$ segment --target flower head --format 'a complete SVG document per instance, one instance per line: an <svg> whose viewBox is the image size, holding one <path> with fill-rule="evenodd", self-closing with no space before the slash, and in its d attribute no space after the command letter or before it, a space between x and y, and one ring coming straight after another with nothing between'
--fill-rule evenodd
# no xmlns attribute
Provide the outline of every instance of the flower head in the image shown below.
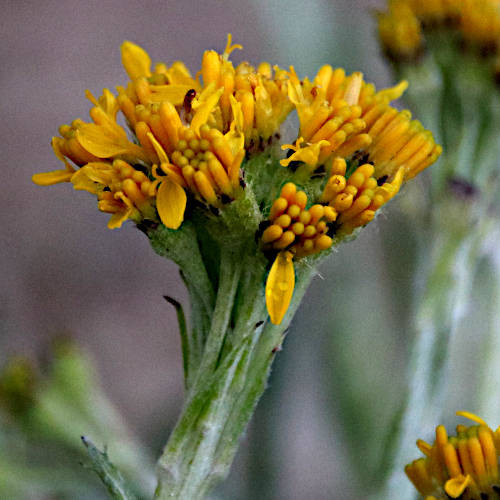
<svg viewBox="0 0 500 500"><path fill-rule="evenodd" d="M379 32L386 54L394 61L408 62L417 59L426 50L428 39L442 33L452 40L458 40L464 47L482 54L497 52L500 47L500 8L497 0L451 0L447 1L409 0L388 0L388 11L378 13Z"/></svg>
<svg viewBox="0 0 500 500"><path fill-rule="evenodd" d="M258 244L256 249L268 257L271 267L266 289L267 302L272 322L280 323L288 307L294 289L294 261L321 253L374 218L376 211L397 193L401 185L435 161L441 152L430 133L406 111L398 111L389 104L402 94L408 84L404 81L395 87L377 92L373 85L365 82L360 72L347 76L343 70L324 65L313 80L299 78L292 66L288 71L263 63L256 68L245 62L235 67L230 60L231 53L240 46L231 44L231 36L222 55L212 50L204 52L200 72L193 78L182 62L152 65L149 55L141 48L129 41L122 44L122 61L130 80L126 87L117 87L118 96L105 89L99 99L86 92L93 106L90 112L92 124L77 120L60 128L61 137L54 138L53 145L57 158L65 164L63 169L33 176L33 181L42 185L68 182L97 196L99 210L112 214L108 227L120 227L127 218L137 223L149 221L177 231L196 211L207 228L216 214L221 214L226 233L237 226L241 237ZM293 144L279 145L281 125L293 109L299 117L299 132Z"/></svg>
<svg viewBox="0 0 500 500"><path fill-rule="evenodd" d="M416 444L426 456L416 460L405 467L406 473L417 489L427 500L444 500L449 498L467 500L500 499L499 459L500 453L500 428L494 432L482 419L468 412L457 412L457 414L471 420L477 424L469 427L458 425L456 431L456 436L448 436L443 425L436 428L436 440L432 446L420 440Z"/></svg>

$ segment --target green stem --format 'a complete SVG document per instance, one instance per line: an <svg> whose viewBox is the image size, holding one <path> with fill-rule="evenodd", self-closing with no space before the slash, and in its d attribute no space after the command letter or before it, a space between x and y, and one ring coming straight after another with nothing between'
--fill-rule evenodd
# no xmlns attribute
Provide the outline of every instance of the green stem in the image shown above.
<svg viewBox="0 0 500 500"><path fill-rule="evenodd" d="M426 272L427 277L424 284L423 294L416 313L416 336L410 360L409 371L409 387L406 406L398 437L398 448L393 465L392 476L388 486L387 498L413 498L415 494L413 487L404 474L404 466L415 458L415 443L418 438L430 439L441 417L443 402L449 383L449 351L459 324L467 310L471 283L477 263L479 247L482 241L482 234L476 229L468 227L468 231L455 231L447 219L435 223L432 236L433 250L431 254L431 269ZM424 265L429 256L424 250L421 255L421 260Z"/></svg>
<svg viewBox="0 0 500 500"><path fill-rule="evenodd" d="M477 399L477 414L487 422L494 422L498 420L500 405L500 380L497 374L500 363L500 309L498 305L500 302L500 259L498 255L496 243L487 255L488 275L489 279L487 291L489 297L484 297L489 307L490 320L489 329L485 333L485 337L480 354L481 361L478 385L479 391ZM494 234L498 239L498 227Z"/></svg>
<svg viewBox="0 0 500 500"><path fill-rule="evenodd" d="M215 485L226 477L238 445L238 440L249 421L257 403L264 390L276 349L281 343L285 332L313 275L311 269L302 264L297 270L297 282L292 303L281 325L272 325L269 321L265 307L264 286L265 271L257 257L245 256L227 253L223 259L226 268L222 273L211 330L207 339L206 350L195 382L188 393L185 408L158 464L158 484L155 499L201 500ZM228 312L232 314L235 327L231 329Z"/></svg>

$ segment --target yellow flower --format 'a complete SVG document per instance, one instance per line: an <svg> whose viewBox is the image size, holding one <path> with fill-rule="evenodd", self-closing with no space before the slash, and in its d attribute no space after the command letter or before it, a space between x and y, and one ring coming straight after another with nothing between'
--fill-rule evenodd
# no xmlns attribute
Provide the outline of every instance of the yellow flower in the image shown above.
<svg viewBox="0 0 500 500"><path fill-rule="evenodd" d="M42 185L71 181L77 189L85 189L99 196L99 209L115 214L111 227L119 227L126 217L138 222L141 218L158 219L138 196L129 196L121 189L114 190L109 186L123 181L119 169L107 168L106 184L101 178L97 189L88 175L95 176L95 164L104 162L113 165L116 160L124 161L134 168L140 178L143 174L152 182L147 188L142 177L139 182L150 207L156 207L160 219L168 228L177 229L183 221L187 201L186 190L198 201L219 208L235 198L240 188L240 169L248 147L257 150L278 133L280 125L294 106L288 99L287 84L283 72L277 68L275 77L269 64L264 63L256 70L247 63L234 67L229 58L230 53L241 46L231 45L231 36L222 56L213 51L205 51L201 72L202 82L192 77L184 65L178 62L169 67L161 63L152 68L150 56L140 47L130 42L122 44L122 62L131 80L126 88L118 87L118 97L114 97L106 88L98 100L87 91L87 96L94 105L90 112L93 124L77 120L60 128L61 137L52 140L56 155L65 165L65 169L33 176L34 183ZM131 141L126 129L117 122L117 111L122 112L135 138ZM68 160L84 170L77 173ZM113 172L117 178L110 178Z"/></svg>
<svg viewBox="0 0 500 500"><path fill-rule="evenodd" d="M417 489L427 500L443 500L451 498L459 498L463 500L469 500L500 499L499 461L500 451L500 428L494 432L482 419L468 412L458 412L456 413L479 424L469 427L458 425L456 431L456 436L448 436L443 425L436 428L436 440L432 446L420 440L416 444L426 456L415 461L405 467L406 473Z"/></svg>
<svg viewBox="0 0 500 500"><path fill-rule="evenodd" d="M445 2L436 0L388 0L388 12L379 12L378 16L380 37L387 55L394 61L410 61L419 57L423 51L425 45L424 40L428 28L437 29L443 33L448 32L452 36L458 35L465 46L482 54L495 52L499 49L500 33L500 7L497 0L450 0Z"/></svg>
<svg viewBox="0 0 500 500"><path fill-rule="evenodd" d="M120 227L125 220L160 222L171 230L178 230L186 217L199 209L207 219L225 210L237 219L235 226L251 230L250 240L254 241L259 223L267 225L260 238L260 247L272 264L266 286L266 301L272 323L280 324L292 297L294 285L294 261L326 251L336 242L373 219L377 210L397 193L402 184L435 161L441 151L427 131L405 111L399 112L389 104L402 94L408 84L404 81L392 88L377 92L358 72L346 76L344 70L323 66L313 80L299 78L292 66L288 72L264 62L255 68L245 62L235 67L230 60L230 53L241 46L231 44L231 36L222 55L212 50L204 52L200 71L194 79L182 62L152 65L149 55L140 47L130 42L122 44L122 61L130 80L125 87L120 86L116 97L106 88L97 100L88 90L86 95L93 105L90 111L91 123L78 120L60 127L61 137L53 139L54 154L64 163L64 169L34 176L33 180L41 186L70 181L76 189L85 190L97 196L99 210L111 214L109 228ZM281 147L289 151L287 158L279 157L280 126L293 109L299 117L299 131L295 142Z"/></svg>

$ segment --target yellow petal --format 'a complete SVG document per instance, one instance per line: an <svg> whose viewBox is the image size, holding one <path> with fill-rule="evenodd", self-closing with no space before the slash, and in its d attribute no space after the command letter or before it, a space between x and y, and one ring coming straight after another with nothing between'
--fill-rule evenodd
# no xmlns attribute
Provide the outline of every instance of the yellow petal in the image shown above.
<svg viewBox="0 0 500 500"><path fill-rule="evenodd" d="M445 485L445 490L448 495L452 498L456 498L460 497L465 490L471 483L472 479L470 475L465 476L460 475L448 480Z"/></svg>
<svg viewBox="0 0 500 500"><path fill-rule="evenodd" d="M199 135L199 130L200 126L206 123L210 115L217 104L225 88L220 88L202 102L200 106L196 109L196 113L191 122L190 127L192 129Z"/></svg>
<svg viewBox="0 0 500 500"><path fill-rule="evenodd" d="M344 96L344 100L348 106L356 105L358 102L360 92L363 80L363 74L360 72L356 72L351 75L351 80L347 86Z"/></svg>
<svg viewBox="0 0 500 500"><path fill-rule="evenodd" d="M287 158L280 161L280 164L286 168L292 161L300 161L305 163L313 167L315 167L318 161L318 158L322 147L325 147L330 145L329 141L323 140L316 143L302 148L298 148L292 155Z"/></svg>
<svg viewBox="0 0 500 500"><path fill-rule="evenodd" d="M465 418L467 418L481 425L488 427L488 424L482 419L476 415L472 413L464 411L457 411L456 414Z"/></svg>
<svg viewBox="0 0 500 500"><path fill-rule="evenodd" d="M41 186L45 186L52 185L64 182L69 182L74 173L67 170L59 170L50 172L43 173L39 173L32 176L32 181L36 184Z"/></svg>
<svg viewBox="0 0 500 500"><path fill-rule="evenodd" d="M107 125L85 124L76 132L78 142L89 152L99 158L108 158L116 155L125 154L131 154L142 160L148 161L147 157L141 147L129 141L126 136L126 132L118 125L111 127Z"/></svg>
<svg viewBox="0 0 500 500"><path fill-rule="evenodd" d="M402 95L409 85L407 80L402 80L400 83L393 87L381 90L376 94L378 98L382 98L386 99L390 101L397 99Z"/></svg>
<svg viewBox="0 0 500 500"><path fill-rule="evenodd" d="M152 85L150 86L152 93L150 99L151 102L156 103L160 103L166 101L171 102L175 106L180 106L183 104L186 94L189 90L193 89L193 85Z"/></svg>
<svg viewBox="0 0 500 500"><path fill-rule="evenodd" d="M266 285L266 304L269 315L273 324L280 324L289 306L292 297L295 284L295 272L292 257L292 253L288 251L281 251L278 255L270 270Z"/></svg>
<svg viewBox="0 0 500 500"><path fill-rule="evenodd" d="M167 178L160 183L157 194L157 209L161 220L166 227L172 229L178 229L184 219L184 214L187 201L187 197L184 189L177 183Z"/></svg>
<svg viewBox="0 0 500 500"><path fill-rule="evenodd" d="M69 182L71 178L75 173L75 169L69 164L60 148L61 144L66 140L59 137L53 137L52 142L52 147L57 158L64 163L65 169L58 170L49 172L36 174L32 176L32 180L36 185L45 186L52 185L64 182Z"/></svg>
<svg viewBox="0 0 500 500"><path fill-rule="evenodd" d="M142 77L150 77L151 73L150 69L151 65L151 60L146 51L137 45L126 40L121 47L122 63L127 73L132 81Z"/></svg>
<svg viewBox="0 0 500 500"><path fill-rule="evenodd" d="M233 120L230 125L230 130L224 136L226 140L230 147L234 156L239 151L244 148L245 137L242 130L243 126L243 114L241 108L241 103L236 101L233 95L230 95L229 97L233 115Z"/></svg>

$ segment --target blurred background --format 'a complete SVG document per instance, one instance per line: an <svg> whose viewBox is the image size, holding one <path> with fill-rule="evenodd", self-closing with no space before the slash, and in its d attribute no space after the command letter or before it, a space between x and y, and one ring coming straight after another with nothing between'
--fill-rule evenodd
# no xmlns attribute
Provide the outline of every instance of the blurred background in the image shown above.
<svg viewBox="0 0 500 500"><path fill-rule="evenodd" d="M154 458L158 457L178 416L183 398L182 359L175 312L161 296L169 295L185 303L186 295L175 265L153 253L146 237L130 224L111 232L106 226L109 215L98 212L94 197L65 185L42 188L31 183L32 174L61 168L49 143L60 125L79 117L86 121L90 105L84 95L87 88L97 97L103 88L126 84L127 78L121 65L119 47L125 39L142 45L155 61L183 60L193 73L198 71L204 49L224 50L227 32L245 49L231 54L236 63L247 59L252 65L264 60L285 68L293 64L300 76L313 76L323 63L360 71L379 88L394 84L378 47L373 10L385 2L373 0L239 0L199 1L70 0L24 1L3 0L1 19L0 127L2 154L0 313L0 367L14 354L23 354L42 368L53 336L71 336L94 358L103 389ZM354 241L334 252L311 286L275 364L268 389L247 432L228 480L214 492L214 498L238 500L360 499L376 493L384 466L385 445L394 417L401 408L405 387L405 369L412 338L411 322L414 281L414 239L396 200ZM449 414L472 403L462 385L474 376L474 355L479 348L470 340L469 357L457 356ZM65 498L106 498L90 471L81 468L75 459L75 471L90 484L88 492ZM36 495L32 498L64 498Z"/></svg>

